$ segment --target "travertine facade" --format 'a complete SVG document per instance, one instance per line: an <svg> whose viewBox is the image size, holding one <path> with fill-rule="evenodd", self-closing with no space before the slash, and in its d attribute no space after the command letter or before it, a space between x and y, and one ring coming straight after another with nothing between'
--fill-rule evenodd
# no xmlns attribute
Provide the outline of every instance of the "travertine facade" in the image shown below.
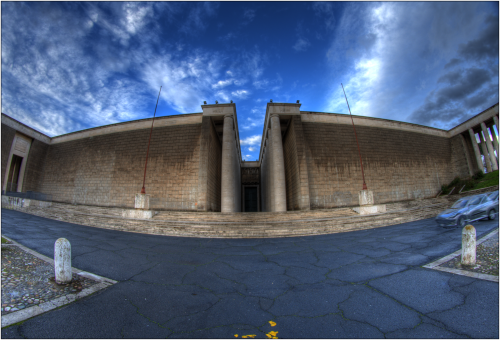
<svg viewBox="0 0 500 340"><path fill-rule="evenodd" d="M236 104L202 105L202 113L163 117L155 119L146 175L146 189L152 210L175 210L236 212L251 208L255 211L282 211L318 209L360 205L359 193L362 189L361 169L351 119L348 115L300 111L300 103L267 103L259 162L245 162L241 160ZM50 195L53 201L77 204L133 208L135 195L141 191L147 145L152 119L146 119L90 129L50 138L2 114L2 191L35 191ZM353 115L362 156L366 183L373 196L374 204L431 197L455 177L468 177L483 169L483 161L489 172L498 169L498 137L493 127L498 121L498 104L448 131L413 124Z"/></svg>

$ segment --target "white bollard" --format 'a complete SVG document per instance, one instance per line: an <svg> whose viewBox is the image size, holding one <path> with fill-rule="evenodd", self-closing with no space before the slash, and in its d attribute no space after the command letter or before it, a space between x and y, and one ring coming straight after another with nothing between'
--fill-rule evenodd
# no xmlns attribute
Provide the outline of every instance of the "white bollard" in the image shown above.
<svg viewBox="0 0 500 340"><path fill-rule="evenodd" d="M71 253L71 244L67 239L63 238L59 238L55 243L54 250L54 259L55 275L55 279L56 283L61 284L66 284L72 281Z"/></svg>
<svg viewBox="0 0 500 340"><path fill-rule="evenodd" d="M462 244L461 265L476 265L476 230L472 225L468 225L463 228L462 233Z"/></svg>

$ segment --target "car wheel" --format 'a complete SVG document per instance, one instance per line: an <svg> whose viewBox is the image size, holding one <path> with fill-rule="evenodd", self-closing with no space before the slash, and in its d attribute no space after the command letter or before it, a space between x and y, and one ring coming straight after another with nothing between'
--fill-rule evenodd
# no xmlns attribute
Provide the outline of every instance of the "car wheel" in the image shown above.
<svg viewBox="0 0 500 340"><path fill-rule="evenodd" d="M488 211L488 218L489 220L493 220L495 218L496 212L494 209L492 209Z"/></svg>
<svg viewBox="0 0 500 340"><path fill-rule="evenodd" d="M466 223L465 219L462 215L458 220L457 225L462 228L465 227Z"/></svg>

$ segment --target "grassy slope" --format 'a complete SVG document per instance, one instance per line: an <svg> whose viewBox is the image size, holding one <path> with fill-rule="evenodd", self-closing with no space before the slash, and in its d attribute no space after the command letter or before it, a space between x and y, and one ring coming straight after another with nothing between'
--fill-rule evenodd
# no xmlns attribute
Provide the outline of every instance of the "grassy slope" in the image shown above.
<svg viewBox="0 0 500 340"><path fill-rule="evenodd" d="M490 173L485 174L485 176L477 182L472 190L498 185L499 185L499 172L498 170Z"/></svg>

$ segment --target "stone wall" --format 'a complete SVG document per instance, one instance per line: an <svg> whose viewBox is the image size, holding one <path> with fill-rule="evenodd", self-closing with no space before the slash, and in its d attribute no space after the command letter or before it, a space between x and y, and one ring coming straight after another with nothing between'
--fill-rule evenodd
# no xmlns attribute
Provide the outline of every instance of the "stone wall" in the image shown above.
<svg viewBox="0 0 500 340"><path fill-rule="evenodd" d="M451 152L451 162L453 174L461 178L465 178L470 176L469 169L469 162L476 158L468 157L466 148L465 143L461 134L459 134L450 138Z"/></svg>
<svg viewBox="0 0 500 340"><path fill-rule="evenodd" d="M64 142L51 144L47 156L40 191L52 195L53 201L80 204L134 208L134 195L140 192L142 187L147 147L150 129L136 130L106 134ZM181 210L195 210L198 197L199 157L201 129L201 124L188 124L184 125L157 127L153 129L146 176L146 193L151 195L150 204L152 209Z"/></svg>
<svg viewBox="0 0 500 340"><path fill-rule="evenodd" d="M472 142L469 134L468 131L464 134L464 140L467 152L468 152L471 162L473 173L474 174L475 174L480 170L484 170L479 168L474 151ZM480 146L478 144L478 146L480 150Z"/></svg>
<svg viewBox="0 0 500 340"><path fill-rule="evenodd" d="M294 210L310 210L308 175L306 158L304 147L304 140L302 128L302 124L300 116L292 116L290 124L284 138L283 145L285 165L286 191L287 211Z"/></svg>
<svg viewBox="0 0 500 340"><path fill-rule="evenodd" d="M2 123L1 126L1 184L1 188L4 189L4 183L5 179L6 171L8 171L7 166L9 159L10 152L15 135L16 130Z"/></svg>
<svg viewBox="0 0 500 340"><path fill-rule="evenodd" d="M41 192L41 188L40 183L43 173L45 162L46 156L49 149L49 144L33 139L27 159L27 163L24 178L23 188L22 190L23 192L30 191L34 191Z"/></svg>
<svg viewBox="0 0 500 340"><path fill-rule="evenodd" d="M221 166L222 146L212 123L210 117L203 117L203 125L207 119L210 123L207 127L208 143L206 155L207 159L207 182L206 205L204 211L212 211L221 212ZM205 125L203 127L203 133L205 133Z"/></svg>
<svg viewBox="0 0 500 340"><path fill-rule="evenodd" d="M448 184L454 177L451 155L451 144L448 138L415 132L366 126L356 126L363 162L366 183L369 189L373 191L376 204L436 196L442 184ZM360 162L352 125L303 122L306 150L311 209L315 209L358 205L358 193L362 188L362 178Z"/></svg>

